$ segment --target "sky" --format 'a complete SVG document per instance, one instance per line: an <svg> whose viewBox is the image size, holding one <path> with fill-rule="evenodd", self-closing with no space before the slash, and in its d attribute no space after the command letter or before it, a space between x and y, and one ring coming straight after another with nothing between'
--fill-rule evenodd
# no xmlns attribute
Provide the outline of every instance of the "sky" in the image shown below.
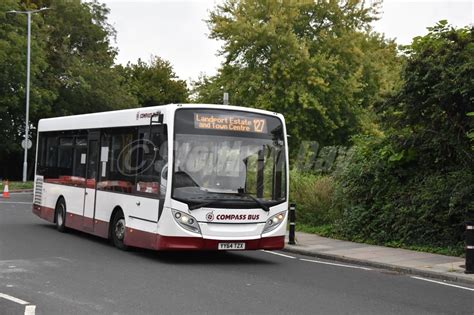
<svg viewBox="0 0 474 315"><path fill-rule="evenodd" d="M134 63L140 58L145 61L149 61L152 55L157 55L169 61L178 77L189 82L197 80L200 74L214 75L223 59L218 53L222 43L208 38L209 30L205 21L208 17L210 11L223 0L98 0L105 3L110 9L109 21L115 28L117 32L117 38L116 42L119 52L116 62L121 64ZM427 34L426 27L434 25L437 21L445 19L451 24L457 27L473 24L474 10L474 0L384 0L379 21L373 23L374 30L383 34L388 38L395 39L398 44L409 44L413 37Z"/></svg>

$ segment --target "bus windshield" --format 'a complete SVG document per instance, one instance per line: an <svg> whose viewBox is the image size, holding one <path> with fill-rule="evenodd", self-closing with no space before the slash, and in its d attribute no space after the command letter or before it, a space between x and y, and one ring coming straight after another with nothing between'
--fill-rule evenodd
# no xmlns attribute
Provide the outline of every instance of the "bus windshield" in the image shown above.
<svg viewBox="0 0 474 315"><path fill-rule="evenodd" d="M272 205L285 201L286 195L286 156L284 143L282 122L276 117L238 111L182 109L176 112L175 131L175 143L173 173L173 198L186 203L192 207L198 205L213 205L235 207L254 207L259 204Z"/></svg>

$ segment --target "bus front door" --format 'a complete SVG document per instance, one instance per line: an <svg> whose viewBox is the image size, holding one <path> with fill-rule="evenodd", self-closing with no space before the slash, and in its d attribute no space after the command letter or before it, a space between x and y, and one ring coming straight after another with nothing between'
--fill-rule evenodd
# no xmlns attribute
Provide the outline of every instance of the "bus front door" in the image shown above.
<svg viewBox="0 0 474 315"><path fill-rule="evenodd" d="M86 179L83 215L83 225L84 229L88 230L93 231L94 227L95 212L96 196L96 190L98 170L99 160L99 148L100 132L90 132L88 139L88 152L87 156Z"/></svg>

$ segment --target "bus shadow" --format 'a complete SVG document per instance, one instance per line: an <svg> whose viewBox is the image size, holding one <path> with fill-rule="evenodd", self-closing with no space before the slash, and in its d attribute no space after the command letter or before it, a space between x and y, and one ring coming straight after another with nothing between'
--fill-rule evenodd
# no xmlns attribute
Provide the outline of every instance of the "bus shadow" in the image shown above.
<svg viewBox="0 0 474 315"><path fill-rule="evenodd" d="M67 229L65 233L61 233L57 230L55 225L50 223L44 223L37 225L42 228L50 230L55 233L61 234L65 236L69 235L72 236L79 238L88 240L93 242L97 244L110 245L111 245L110 240L91 234L81 231L69 228Z"/></svg>
<svg viewBox="0 0 474 315"><path fill-rule="evenodd" d="M248 264L255 265L274 265L275 262L265 259L262 257L254 257L259 251L237 251L233 252L227 251L156 251L134 248L133 247L132 253L137 256L156 261L161 263L177 265L217 264L218 265L244 265Z"/></svg>
<svg viewBox="0 0 474 315"><path fill-rule="evenodd" d="M245 265L249 264L256 265L274 265L276 263L263 257L256 257L259 251L175 251L156 251L140 248L132 247L122 253L146 259L152 260L158 263L180 265L214 264L215 265ZM106 246L113 250L114 248L109 240L97 236L73 229L68 229L64 235L68 235L89 241L101 246ZM55 233L59 233L53 224L42 223L37 226L51 231Z"/></svg>

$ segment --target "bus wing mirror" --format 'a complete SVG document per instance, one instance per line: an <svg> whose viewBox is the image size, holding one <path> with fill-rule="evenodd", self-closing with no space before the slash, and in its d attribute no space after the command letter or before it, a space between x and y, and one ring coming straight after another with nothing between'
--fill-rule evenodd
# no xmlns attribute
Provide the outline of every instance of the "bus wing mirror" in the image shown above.
<svg viewBox="0 0 474 315"><path fill-rule="evenodd" d="M163 123L163 119L164 115L160 112L155 112L157 113L152 114L150 118L150 126L153 125L161 124Z"/></svg>
<svg viewBox="0 0 474 315"><path fill-rule="evenodd" d="M161 125L163 122L164 115L160 112L155 112L157 113L152 114L150 118L149 135L149 140L153 139L152 138L152 126L155 125Z"/></svg>

